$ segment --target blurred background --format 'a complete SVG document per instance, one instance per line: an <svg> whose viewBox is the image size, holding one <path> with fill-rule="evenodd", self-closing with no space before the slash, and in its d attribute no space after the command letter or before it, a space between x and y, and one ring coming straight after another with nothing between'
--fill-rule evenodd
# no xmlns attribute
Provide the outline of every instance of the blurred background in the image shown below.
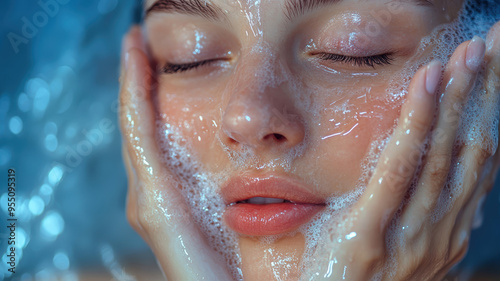
<svg viewBox="0 0 500 281"><path fill-rule="evenodd" d="M5 0L0 5L0 183L0 280L161 280L161 275L149 248L127 223L125 213L126 177L121 155L121 142L117 120L118 83L121 39L132 23L140 18L139 0L17 0ZM448 280L500 280L500 249L500 187L498 183L486 201L482 226L473 232L468 256L453 271ZM8 216L7 202L8 198L7 181L9 167L16 170L16 274L9 273Z"/></svg>

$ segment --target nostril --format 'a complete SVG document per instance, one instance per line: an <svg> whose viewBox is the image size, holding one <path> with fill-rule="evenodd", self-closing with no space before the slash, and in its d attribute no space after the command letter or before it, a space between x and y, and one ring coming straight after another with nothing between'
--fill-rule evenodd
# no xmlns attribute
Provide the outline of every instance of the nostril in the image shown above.
<svg viewBox="0 0 500 281"><path fill-rule="evenodd" d="M272 133L274 134L269 134L264 137L264 141L265 140L273 139L278 142L282 142L286 141L286 137L284 135L276 133Z"/></svg>
<svg viewBox="0 0 500 281"><path fill-rule="evenodd" d="M275 134L277 133L273 134L274 138L279 141L283 141L286 140L285 136L284 136L280 134Z"/></svg>

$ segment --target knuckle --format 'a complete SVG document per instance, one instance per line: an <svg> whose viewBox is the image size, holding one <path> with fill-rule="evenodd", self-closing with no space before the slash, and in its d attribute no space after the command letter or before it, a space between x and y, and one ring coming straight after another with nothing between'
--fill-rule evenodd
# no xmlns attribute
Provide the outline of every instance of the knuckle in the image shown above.
<svg viewBox="0 0 500 281"><path fill-rule="evenodd" d="M436 268L440 269L445 267L447 264L449 254L448 249L442 248L440 249L438 249L435 256L430 260L432 260L432 264L434 264Z"/></svg>
<svg viewBox="0 0 500 281"><path fill-rule="evenodd" d="M451 155L442 153L438 153L431 156L426 164L426 171L427 169L429 183L435 184L439 187L444 184L449 173L451 162Z"/></svg>
<svg viewBox="0 0 500 281"><path fill-rule="evenodd" d="M427 116L417 116L411 120L411 125L414 130L416 130L419 135L423 135L423 134L427 133L428 130L430 126L430 118Z"/></svg>
<svg viewBox="0 0 500 281"><path fill-rule="evenodd" d="M495 150L491 149L484 144L473 145L473 149L475 160L481 167L485 162L486 160L494 155L494 151Z"/></svg>
<svg viewBox="0 0 500 281"><path fill-rule="evenodd" d="M404 176L402 175L397 172L393 172L386 176L386 186L388 190L392 193L397 196L401 195L402 193L406 191L406 184L404 183L408 182L408 179Z"/></svg>

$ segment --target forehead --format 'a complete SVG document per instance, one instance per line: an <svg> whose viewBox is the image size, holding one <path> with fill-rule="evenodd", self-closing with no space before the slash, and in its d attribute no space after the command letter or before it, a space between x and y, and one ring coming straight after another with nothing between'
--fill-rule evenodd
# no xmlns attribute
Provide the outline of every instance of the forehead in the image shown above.
<svg viewBox="0 0 500 281"><path fill-rule="evenodd" d="M329 7L333 9L339 4L348 4L350 11L354 11L358 8L362 10L367 8L367 4L373 8L376 5L400 6L400 4L411 4L409 5L402 5L407 7L414 6L433 6L440 1L448 1L446 0L144 0L144 9L147 15L153 12L176 13L186 14L218 20L224 19L228 15L234 15L234 11L238 10L243 11L247 18L260 17L261 12L271 15L275 19L281 16L285 16L290 20L307 12L322 7Z"/></svg>
<svg viewBox="0 0 500 281"><path fill-rule="evenodd" d="M214 5L233 6L239 7L244 6L249 6L264 3L267 5L274 5L281 6L287 3L299 5L306 7L307 6L311 6L319 4L333 4L342 2L346 2L364 4L371 2L387 3L392 2L399 2L403 3L405 2L417 5L432 5L435 3L443 1L441 0L144 0L145 9L147 9L157 2L160 2L176 4L186 4L194 6ZM458 4L462 1L452 1Z"/></svg>

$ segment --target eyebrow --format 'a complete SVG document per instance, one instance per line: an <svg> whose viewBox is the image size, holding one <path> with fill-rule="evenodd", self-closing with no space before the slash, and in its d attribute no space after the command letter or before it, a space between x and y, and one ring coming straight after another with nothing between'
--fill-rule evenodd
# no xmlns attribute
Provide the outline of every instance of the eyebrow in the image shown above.
<svg viewBox="0 0 500 281"><path fill-rule="evenodd" d="M309 11L316 9L325 5L337 4L344 0L288 0L285 5L285 14L288 19L291 20L294 18L304 14ZM408 2L414 4L418 6L432 6L433 4L431 0L389 0L388 2Z"/></svg>
<svg viewBox="0 0 500 281"><path fill-rule="evenodd" d="M157 0L151 7L146 10L146 17L153 12L160 11L170 13L175 13L195 15L210 19L219 21L223 18L225 18L225 14L223 13L222 9L207 2L207 0ZM325 5L335 4L344 1L342 0L287 0L285 4L285 15L290 20L307 12ZM409 2L419 6L433 6L431 0L391 0L387 2Z"/></svg>
<svg viewBox="0 0 500 281"><path fill-rule="evenodd" d="M147 9L145 13L146 17L153 12L160 11L170 13L176 13L194 15L200 16L209 19L216 20L220 20L224 18L224 14L222 10L217 6L211 4L206 0L157 0L151 7Z"/></svg>

